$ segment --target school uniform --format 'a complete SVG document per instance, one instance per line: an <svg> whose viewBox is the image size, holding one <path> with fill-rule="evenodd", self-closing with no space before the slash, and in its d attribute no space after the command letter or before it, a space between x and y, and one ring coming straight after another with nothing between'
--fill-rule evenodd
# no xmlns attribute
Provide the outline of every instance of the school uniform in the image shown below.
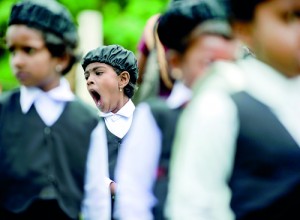
<svg viewBox="0 0 300 220"><path fill-rule="evenodd" d="M62 78L59 86L47 92L41 90L35 87L24 87L2 94L0 98L0 189L0 219L27 219L49 219L53 218L68 219L78 219L79 213L90 219L109 219L110 206L109 201L109 192L105 187L104 177L107 176L107 156L105 131L103 123L99 123L97 114L76 98L71 91L66 80Z"/></svg>
<svg viewBox="0 0 300 220"><path fill-rule="evenodd" d="M124 140L122 149L121 149L116 171L116 178L118 182L115 216L119 219L153 219L157 216L161 216L161 207L163 207L163 200L158 199L159 194L164 196L166 191L166 183L168 178L167 173L167 158L171 150L172 137L175 127L178 114L180 112L179 108L191 98L191 92L182 83L176 83L171 94L167 100L167 104L157 100L140 103L135 111L133 123L129 132ZM162 132L160 125L169 128ZM158 171L165 170L164 176ZM171 132L168 135L164 132ZM153 211L155 212L155 217Z"/></svg>
<svg viewBox="0 0 300 220"><path fill-rule="evenodd" d="M206 83L200 83L196 89L196 95L183 114L180 123L178 133L180 134L175 141L174 152L172 160L170 188L166 211L170 219L232 219L296 219L300 217L296 207L299 203L300 139L299 119L300 109L299 103L300 95L300 77L288 78L267 65L251 56L237 62L240 73L245 79L244 91L225 92L217 88L211 88L208 83L205 88L200 88Z"/></svg>
<svg viewBox="0 0 300 220"><path fill-rule="evenodd" d="M135 109L135 105L133 103L131 99L129 99L129 101L116 113L104 113L100 112L100 117L103 117L105 122L106 131L108 144L109 166L109 176L112 181L115 181L114 174L116 164L119 151L121 146L122 140L129 130L131 126L133 118L133 113Z"/></svg>
<svg viewBox="0 0 300 220"><path fill-rule="evenodd" d="M118 157L119 152L122 144L123 139L129 130L131 126L133 118L133 113L135 109L135 106L130 98L129 101L116 113L104 113L100 112L100 116L104 118L107 138L108 155L109 177L106 178L106 183L108 187L112 182L116 182L115 179L115 168L117 163ZM111 198L111 219L114 219L113 215L115 199L113 195Z"/></svg>

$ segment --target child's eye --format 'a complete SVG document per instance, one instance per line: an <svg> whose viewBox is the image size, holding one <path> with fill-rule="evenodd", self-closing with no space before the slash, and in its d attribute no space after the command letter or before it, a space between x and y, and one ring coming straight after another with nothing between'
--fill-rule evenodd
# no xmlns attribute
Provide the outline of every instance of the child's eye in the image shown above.
<svg viewBox="0 0 300 220"><path fill-rule="evenodd" d="M8 47L8 50L10 54L14 55L15 53L15 47Z"/></svg>
<svg viewBox="0 0 300 220"><path fill-rule="evenodd" d="M98 76L103 74L103 72L96 71L95 74L98 75Z"/></svg>
<svg viewBox="0 0 300 220"><path fill-rule="evenodd" d="M284 15L286 21L289 22L299 21L300 19L300 11L291 11L287 13L286 12L285 17Z"/></svg>
<svg viewBox="0 0 300 220"><path fill-rule="evenodd" d="M87 80L89 78L89 74L85 73L87 74L84 74L85 79Z"/></svg>
<svg viewBox="0 0 300 220"><path fill-rule="evenodd" d="M30 54L28 55L33 55L36 51L36 49L31 47L24 47L23 49L25 53Z"/></svg>
<svg viewBox="0 0 300 220"><path fill-rule="evenodd" d="M300 18L300 11L295 11L294 13L294 17L299 20Z"/></svg>

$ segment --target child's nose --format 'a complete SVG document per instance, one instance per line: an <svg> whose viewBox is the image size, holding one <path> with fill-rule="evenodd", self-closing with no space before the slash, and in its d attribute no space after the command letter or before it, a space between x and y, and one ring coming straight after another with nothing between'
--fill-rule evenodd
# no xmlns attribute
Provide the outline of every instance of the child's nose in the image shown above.
<svg viewBox="0 0 300 220"><path fill-rule="evenodd" d="M91 75L89 75L86 81L87 81L87 85L95 84L94 83L94 77Z"/></svg>
<svg viewBox="0 0 300 220"><path fill-rule="evenodd" d="M12 55L11 60L11 62L12 66L17 67L21 67L23 66L25 62L25 58L22 53L23 52L19 52L17 51Z"/></svg>

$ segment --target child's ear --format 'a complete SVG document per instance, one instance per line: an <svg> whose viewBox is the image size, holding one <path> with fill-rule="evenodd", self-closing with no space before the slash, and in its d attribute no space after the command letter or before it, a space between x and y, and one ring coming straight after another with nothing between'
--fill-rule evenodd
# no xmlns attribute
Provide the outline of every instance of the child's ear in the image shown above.
<svg viewBox="0 0 300 220"><path fill-rule="evenodd" d="M118 82L120 90L121 89L122 89L129 83L130 79L130 74L126 71L121 72L118 76L119 82Z"/></svg>
<svg viewBox="0 0 300 220"><path fill-rule="evenodd" d="M168 50L166 54L166 56L169 68L169 73L172 79L178 80L182 79L182 73L181 68L182 58L180 54L177 51L173 50Z"/></svg>
<svg viewBox="0 0 300 220"><path fill-rule="evenodd" d="M232 23L232 27L235 37L241 41L248 47L251 49L252 49L253 43L253 24L250 22L243 22L237 21Z"/></svg>
<svg viewBox="0 0 300 220"><path fill-rule="evenodd" d="M180 68L181 62L181 55L177 52L174 50L169 49L166 53L166 58L169 65L171 69L174 68Z"/></svg>
<svg viewBox="0 0 300 220"><path fill-rule="evenodd" d="M63 70L67 68L71 60L71 58L69 54L64 54L64 55L58 58L58 63L61 67Z"/></svg>

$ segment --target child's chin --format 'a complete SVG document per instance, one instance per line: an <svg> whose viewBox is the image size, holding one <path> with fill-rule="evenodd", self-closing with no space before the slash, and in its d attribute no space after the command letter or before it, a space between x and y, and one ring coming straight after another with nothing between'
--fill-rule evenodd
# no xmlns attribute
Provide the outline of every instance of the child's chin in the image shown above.
<svg viewBox="0 0 300 220"><path fill-rule="evenodd" d="M109 113L106 111L105 110L103 107L104 106L97 106L98 109L103 113Z"/></svg>

